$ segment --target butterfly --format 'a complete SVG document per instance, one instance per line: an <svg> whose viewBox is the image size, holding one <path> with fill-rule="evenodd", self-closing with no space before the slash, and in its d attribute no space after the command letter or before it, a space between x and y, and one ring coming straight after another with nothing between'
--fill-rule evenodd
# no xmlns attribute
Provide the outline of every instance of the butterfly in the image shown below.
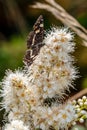
<svg viewBox="0 0 87 130"><path fill-rule="evenodd" d="M26 53L24 57L24 64L30 66L33 62L36 56L36 54L37 56L40 50L40 48L45 44L42 44L43 39L44 35L44 25L43 20L44 22L43 17L41 14L38 19L36 21L33 27L33 31L30 32L27 39L27 49Z"/></svg>

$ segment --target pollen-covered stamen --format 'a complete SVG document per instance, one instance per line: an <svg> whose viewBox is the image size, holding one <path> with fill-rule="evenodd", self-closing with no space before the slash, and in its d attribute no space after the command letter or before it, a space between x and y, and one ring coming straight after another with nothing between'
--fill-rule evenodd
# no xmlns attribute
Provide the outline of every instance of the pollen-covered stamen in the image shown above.
<svg viewBox="0 0 87 130"><path fill-rule="evenodd" d="M23 83L23 81L21 80L16 79L18 78L13 78L12 81L12 86L16 87L22 89L20 88L26 87Z"/></svg>

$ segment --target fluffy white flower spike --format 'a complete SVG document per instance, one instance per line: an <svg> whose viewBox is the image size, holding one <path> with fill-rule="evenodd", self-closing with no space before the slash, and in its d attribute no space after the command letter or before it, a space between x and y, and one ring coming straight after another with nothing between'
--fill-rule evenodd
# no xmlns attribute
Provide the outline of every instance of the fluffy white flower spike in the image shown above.
<svg viewBox="0 0 87 130"><path fill-rule="evenodd" d="M30 81L32 78L32 85L34 85L38 88L38 92L40 92L41 97L44 99L48 97L51 98L57 94L60 96L66 91L64 90L69 90L69 87L73 87L72 84L73 81L76 77L76 71L73 65L72 64L73 59L72 58L70 54L73 50L74 52L74 46L75 44L71 41L73 40L73 36L71 32L68 31L68 29L61 29L55 28L53 27L46 35L43 42L44 42L45 45L41 48L40 52L33 63L29 68Z"/></svg>
<svg viewBox="0 0 87 130"><path fill-rule="evenodd" d="M28 75L23 72L25 71L19 70L15 70L17 71L13 72L9 70L9 71L6 72L6 75L4 79L3 80L2 84L1 97L3 97L3 99L1 103L2 107L3 108L7 111L5 112L10 114L8 114L8 119L9 121L14 120L21 119L24 123L25 121L27 125L30 119L31 109L37 105L38 105L38 97L37 93L36 88L35 88L32 86L30 86L29 80L27 76Z"/></svg>
<svg viewBox="0 0 87 130"><path fill-rule="evenodd" d="M3 108L5 108L6 112L8 112L12 110L13 111L15 111L19 109L25 112L26 110L26 112L28 111L29 113L29 108L27 107L29 107L27 103L28 99L28 95L27 95L26 91L28 88L28 80L27 75L26 75L21 71L17 70L19 71L11 72L13 71L7 71L6 75L2 83L2 92L1 96L3 97L3 101L2 102ZM21 107L22 105L22 109Z"/></svg>
<svg viewBox="0 0 87 130"><path fill-rule="evenodd" d="M43 35L43 28L42 24L43 20L41 16L39 19L39 23L38 24L38 19L34 27L39 25L41 30L36 30L36 32L32 31L30 35L30 39L28 39L29 45L32 43L33 45L30 46L30 51L28 47L29 54L27 53L25 57L27 61L26 67L22 70L16 70L15 72L9 71L8 70L5 77L3 80L2 84L1 97L3 97L2 103L1 103L3 108L5 109L7 114L8 114L8 122L10 122L11 123L5 125L5 129L3 130L37 130L35 129L42 130L51 130L51 129L55 130L64 129L66 130L78 121L83 122L83 120L87 118L87 111L83 109L87 109L87 97L83 97L83 98L77 101L78 106L77 104L76 106L76 101L71 102L67 102L63 105L63 98L62 98L67 90L68 90L68 92L70 87L74 87L73 82L77 76L76 77L77 72L74 66L73 65L73 61L74 61L71 55L71 54L74 50L75 43L73 41L73 35L69 30L64 28L60 29L56 27L54 27L49 31L47 32L45 36L42 44L39 49L39 45L35 45L34 47L34 42L37 43L37 37L38 33L40 34L40 31L42 31L40 40L42 41ZM33 51L35 51L35 47L37 48L36 52ZM30 59L31 63L29 64ZM39 53L37 51L38 49ZM86 117L85 115L86 112Z"/></svg>

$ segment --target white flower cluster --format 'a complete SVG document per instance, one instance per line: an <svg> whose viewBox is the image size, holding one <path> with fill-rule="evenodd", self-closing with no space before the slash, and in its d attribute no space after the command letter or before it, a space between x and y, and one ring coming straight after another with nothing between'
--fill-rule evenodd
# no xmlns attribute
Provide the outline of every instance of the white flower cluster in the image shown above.
<svg viewBox="0 0 87 130"><path fill-rule="evenodd" d="M6 113L9 113L8 116L9 121L13 120L12 119L16 120L20 119L25 122L29 124L29 122L28 122L30 119L29 115L31 107L32 106L36 106L34 105L38 104L38 96L36 92L35 91L36 89L30 86L29 82L28 77L23 71L19 70L18 70L14 72L10 71L8 71L7 70L6 75L2 83L1 97L3 97L2 106L6 111Z"/></svg>
<svg viewBox="0 0 87 130"><path fill-rule="evenodd" d="M34 115L33 114L34 121L34 125L37 127L35 128L39 128L43 130L50 130L48 129L52 126L55 130L64 129L68 129L68 127L70 127L73 123L76 118L75 110L73 105L69 102L65 104L63 105L65 106L59 105L61 106L57 106L47 107L39 106L36 111Z"/></svg>
<svg viewBox="0 0 87 130"><path fill-rule="evenodd" d="M60 100L64 95L66 90L70 91L69 90L70 87L73 87L73 80L77 77L76 74L77 72L75 68L72 63L73 62L73 58L71 57L70 53L74 51L74 45L76 45L72 42L73 38L73 37L72 33L67 30L69 29L59 29L55 27L50 30L46 35L43 41L44 45L40 50L39 54L36 56L34 61L31 66L26 66L24 70L16 70L15 72L9 71L7 71L6 75L2 83L1 97L3 97L2 103L2 107L5 109L8 114L8 120L9 124L6 124L5 129L3 130L33 130L37 128L43 130L49 130L51 126L55 130L64 129L68 129L68 127L72 125L75 119L76 121L75 109L74 105L73 105L69 102L65 103L67 104L61 104Z"/></svg>
<svg viewBox="0 0 87 130"><path fill-rule="evenodd" d="M66 91L64 90L69 90L69 87L73 87L72 85L72 81L76 78L76 74L77 72L73 66L72 63L73 59L70 55L70 53L74 51L74 45L76 45L72 42L73 36L67 29L64 29L52 28L52 30L48 32L46 36L43 41L45 44L41 49L39 54L34 62L29 68L28 72L30 81L32 80L32 86L33 84L36 88L37 87L40 97L40 98L44 99L48 97L52 98L54 96L57 94L60 96Z"/></svg>
<svg viewBox="0 0 87 130"><path fill-rule="evenodd" d="M75 120L81 123L83 123L86 118L87 120L87 97L85 96L83 96L82 99L80 98L76 101L77 100L73 100L73 105L75 108L77 117L79 117Z"/></svg>
<svg viewBox="0 0 87 130"><path fill-rule="evenodd" d="M13 120L10 124L6 124L6 125L4 129L5 130L29 130L29 127L24 125L24 123L20 120Z"/></svg>

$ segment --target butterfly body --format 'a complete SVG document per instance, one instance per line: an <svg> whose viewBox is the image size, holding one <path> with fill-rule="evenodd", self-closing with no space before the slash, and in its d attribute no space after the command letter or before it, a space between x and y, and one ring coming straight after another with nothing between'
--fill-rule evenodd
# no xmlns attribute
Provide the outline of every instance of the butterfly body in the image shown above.
<svg viewBox="0 0 87 130"><path fill-rule="evenodd" d="M33 31L30 32L27 40L27 47L28 51L27 49L24 59L24 63L29 66L32 64L36 56L36 54L37 56L39 52L41 47L44 45L42 43L44 35L44 30L43 17L44 16L40 15L33 27Z"/></svg>

